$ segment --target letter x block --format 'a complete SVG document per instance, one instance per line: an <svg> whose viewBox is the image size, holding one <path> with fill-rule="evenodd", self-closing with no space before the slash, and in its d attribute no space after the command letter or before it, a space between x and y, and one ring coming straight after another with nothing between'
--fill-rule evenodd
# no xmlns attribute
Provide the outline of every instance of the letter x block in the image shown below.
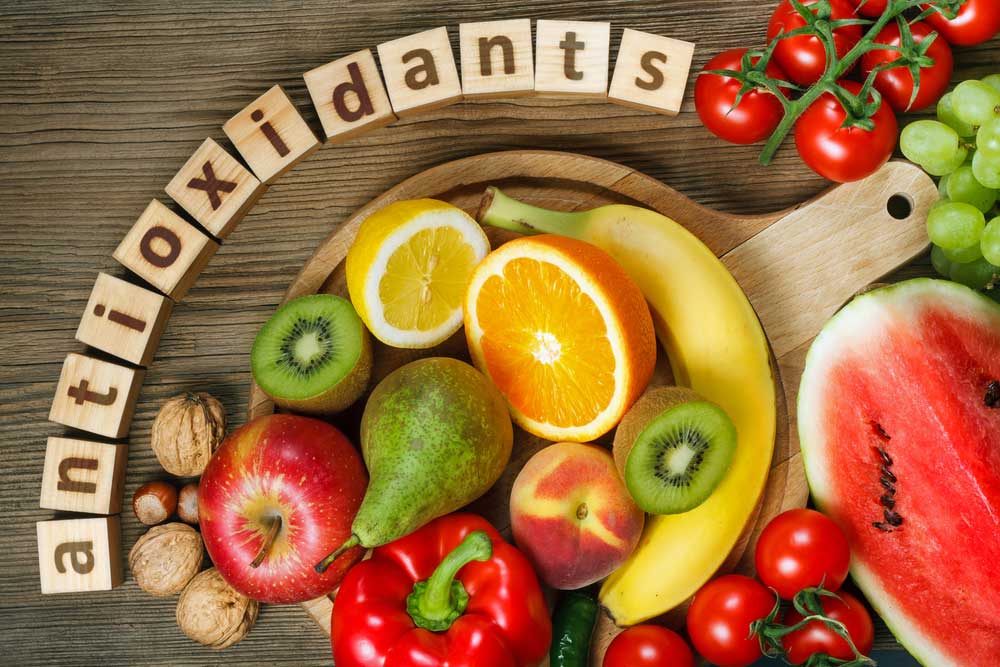
<svg viewBox="0 0 1000 667"><path fill-rule="evenodd" d="M128 433L138 395L145 371L129 368L71 352L65 360L49 415L51 421L111 438L124 438Z"/></svg>
<svg viewBox="0 0 1000 667"><path fill-rule="evenodd" d="M463 93L465 98L494 98L526 95L534 93L534 75L531 19L513 19L509 20L459 24L460 48Z"/></svg>
<svg viewBox="0 0 1000 667"><path fill-rule="evenodd" d="M216 238L224 239L252 207L263 192L264 186L243 166L212 139L207 138L165 188L165 192Z"/></svg>
<svg viewBox="0 0 1000 667"><path fill-rule="evenodd" d="M603 99L607 97L608 70L610 47L610 23L577 21L537 20L536 25L536 47L535 92L551 96L581 97Z"/></svg>
<svg viewBox="0 0 1000 667"><path fill-rule="evenodd" d="M123 582L120 524L118 515L108 517L36 522L41 590L42 594L99 591L111 590Z"/></svg>
<svg viewBox="0 0 1000 667"><path fill-rule="evenodd" d="M377 45L377 50L394 112L400 117L410 116L420 112L440 108L460 100L462 96L462 88L446 27L440 27Z"/></svg>
<svg viewBox="0 0 1000 667"><path fill-rule="evenodd" d="M40 507L53 510L106 515L120 513L128 450L127 444L111 444L50 436L47 443L41 490Z"/></svg>
<svg viewBox="0 0 1000 667"><path fill-rule="evenodd" d="M610 101L619 104L673 116L680 111L695 46L692 43L625 28L623 35L608 96Z"/></svg>
<svg viewBox="0 0 1000 667"><path fill-rule="evenodd" d="M373 54L368 48L306 72L303 76L328 141L337 143L346 141L369 131L388 125L396 120Z"/></svg>
<svg viewBox="0 0 1000 667"><path fill-rule="evenodd" d="M76 333L78 341L138 365L148 366L154 357L161 334L167 323L172 307L172 302L164 296L104 273L100 272Z"/></svg>

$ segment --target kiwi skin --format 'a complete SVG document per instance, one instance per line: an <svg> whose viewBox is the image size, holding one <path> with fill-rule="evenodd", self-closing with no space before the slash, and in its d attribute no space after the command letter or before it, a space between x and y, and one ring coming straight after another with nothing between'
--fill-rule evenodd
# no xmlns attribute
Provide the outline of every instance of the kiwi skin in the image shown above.
<svg viewBox="0 0 1000 667"><path fill-rule="evenodd" d="M617 427L613 443L613 457L621 478L625 480L625 465L629 455L638 437L653 418L669 409L682 403L706 400L691 389L672 386L649 388L628 411Z"/></svg>

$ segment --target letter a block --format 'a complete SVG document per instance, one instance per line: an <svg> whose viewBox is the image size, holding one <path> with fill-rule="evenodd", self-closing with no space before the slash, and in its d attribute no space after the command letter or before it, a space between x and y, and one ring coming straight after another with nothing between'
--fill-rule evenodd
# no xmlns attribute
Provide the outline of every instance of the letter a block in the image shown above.
<svg viewBox="0 0 1000 667"><path fill-rule="evenodd" d="M50 421L111 438L121 438L127 435L145 371L128 368L72 352L65 360L49 416Z"/></svg>
<svg viewBox="0 0 1000 667"><path fill-rule="evenodd" d="M534 90L534 74L531 23L530 19L515 19L511 20L459 24L463 96L467 98L492 98L517 96L531 94Z"/></svg>
<svg viewBox="0 0 1000 667"><path fill-rule="evenodd" d="M166 325L172 308L172 302L160 294L147 290L105 273L100 272L76 333L76 340L135 364L146 366L152 361L162 332Z"/></svg>
<svg viewBox="0 0 1000 667"><path fill-rule="evenodd" d="M260 181L212 139L207 138L165 188L166 193L212 234L221 240L226 237L256 202L264 189Z"/></svg>
<svg viewBox="0 0 1000 667"><path fill-rule="evenodd" d="M394 112L401 117L410 116L417 113L446 106L462 99L462 88L446 27L440 27L377 45L377 50Z"/></svg>
<svg viewBox="0 0 1000 667"><path fill-rule="evenodd" d="M124 266L174 300L181 300L220 246L157 200L153 200L146 209L113 253L113 257Z"/></svg>
<svg viewBox="0 0 1000 667"><path fill-rule="evenodd" d="M40 508L89 514L115 514L121 511L124 476L128 454L128 446L124 444L109 444L68 438L50 437L47 443L40 501Z"/></svg>
<svg viewBox="0 0 1000 667"><path fill-rule="evenodd" d="M619 104L673 116L680 111L695 46L692 43L625 28L623 35L609 93L609 100Z"/></svg>
<svg viewBox="0 0 1000 667"><path fill-rule="evenodd" d="M535 92L547 95L603 99L607 97L608 70L610 47L610 23L599 22L538 20L536 24L536 51Z"/></svg>
<svg viewBox="0 0 1000 667"><path fill-rule="evenodd" d="M260 181L267 183L272 182L319 147L319 142L281 86L275 85L223 125L224 131Z"/></svg>
<svg viewBox="0 0 1000 667"><path fill-rule="evenodd" d="M303 76L328 142L343 142L369 131L388 125L396 120L373 55L368 48L306 72Z"/></svg>
<svg viewBox="0 0 1000 667"><path fill-rule="evenodd" d="M109 591L123 582L123 574L121 556L121 541L119 516L36 522L41 589L42 594L100 591Z"/></svg>

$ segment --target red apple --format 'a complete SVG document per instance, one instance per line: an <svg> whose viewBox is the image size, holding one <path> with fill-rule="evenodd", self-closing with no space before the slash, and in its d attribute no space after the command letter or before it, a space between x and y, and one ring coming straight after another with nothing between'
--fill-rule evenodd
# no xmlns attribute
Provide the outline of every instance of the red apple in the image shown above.
<svg viewBox="0 0 1000 667"><path fill-rule="evenodd" d="M334 590L348 569L364 555L359 547L346 552L322 575L312 567L351 535L351 525L367 488L367 473L355 448L340 431L323 421L292 415L274 415L256 419L228 436L213 455L202 476L198 491L198 508L201 531L208 553L224 579L237 591L253 599L273 603L295 603L315 598Z"/></svg>

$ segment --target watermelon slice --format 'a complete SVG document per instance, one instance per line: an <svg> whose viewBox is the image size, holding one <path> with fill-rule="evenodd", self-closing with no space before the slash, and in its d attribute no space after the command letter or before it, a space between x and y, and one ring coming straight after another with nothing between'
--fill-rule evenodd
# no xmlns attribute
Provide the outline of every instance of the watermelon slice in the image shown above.
<svg viewBox="0 0 1000 667"><path fill-rule="evenodd" d="M798 427L808 480L816 505L844 529L852 549L851 576L902 644L927 667L1000 667L1000 305L965 287L941 280L916 279L857 296L828 322L811 347L803 373L798 404Z"/></svg>

